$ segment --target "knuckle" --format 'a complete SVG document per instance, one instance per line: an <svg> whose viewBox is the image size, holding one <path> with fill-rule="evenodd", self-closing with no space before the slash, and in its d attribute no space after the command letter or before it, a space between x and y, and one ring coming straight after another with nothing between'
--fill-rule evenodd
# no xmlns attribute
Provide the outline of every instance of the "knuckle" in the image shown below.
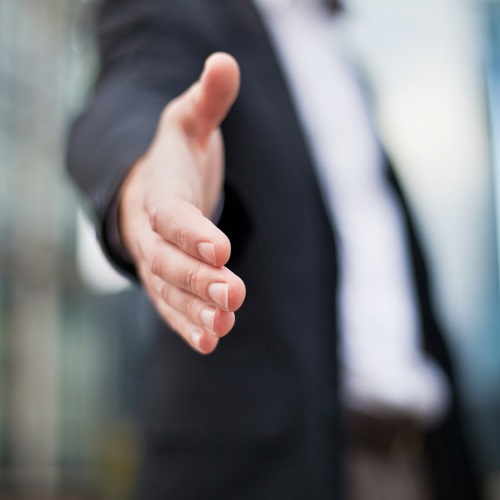
<svg viewBox="0 0 500 500"><path fill-rule="evenodd" d="M161 275L163 267L163 263L162 256L160 250L158 246L152 246L147 252L146 257L146 261L152 273L156 275Z"/></svg>
<svg viewBox="0 0 500 500"><path fill-rule="evenodd" d="M184 285L186 289L196 294L197 294L199 286L200 278L199 273L200 275L200 265L194 263L186 272L184 278Z"/></svg>
<svg viewBox="0 0 500 500"><path fill-rule="evenodd" d="M188 249L191 238L191 229L185 220L179 220L173 229L173 238L179 248Z"/></svg>
<svg viewBox="0 0 500 500"><path fill-rule="evenodd" d="M171 239L170 233L172 232L172 228L174 224L175 219L172 215L174 211L174 205L172 200L168 197L164 197L160 200L156 199L147 201L149 222L152 231L164 237Z"/></svg>
<svg viewBox="0 0 500 500"><path fill-rule="evenodd" d="M149 221L152 231L157 232L158 224L158 217L159 209L158 204L154 204L156 205L152 205L151 209L149 211Z"/></svg>
<svg viewBox="0 0 500 500"><path fill-rule="evenodd" d="M171 304L171 287L165 283L163 285L161 296L164 302L168 304Z"/></svg>
<svg viewBox="0 0 500 500"><path fill-rule="evenodd" d="M186 299L185 309L187 316L193 319L197 320L199 316L201 309L199 302L195 297L190 297Z"/></svg>
<svg viewBox="0 0 500 500"><path fill-rule="evenodd" d="M168 295L167 287L166 283L162 282L157 284L157 291L158 297L165 302L167 302L164 297Z"/></svg>

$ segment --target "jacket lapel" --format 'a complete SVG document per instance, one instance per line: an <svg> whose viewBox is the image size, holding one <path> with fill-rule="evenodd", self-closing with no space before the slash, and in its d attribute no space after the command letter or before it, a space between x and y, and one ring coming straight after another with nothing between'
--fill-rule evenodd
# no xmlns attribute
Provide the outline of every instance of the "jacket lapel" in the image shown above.
<svg viewBox="0 0 500 500"><path fill-rule="evenodd" d="M227 30L227 45L238 60L242 70L242 101L246 100L244 93L251 92L258 95L263 107L267 109L269 115L273 114L276 120L273 132L277 137L277 147L281 147L280 155L293 161L283 161L283 167L288 170L283 174L300 176L303 184L307 186L319 200L322 196L311 155L302 130L296 111L280 62L277 58L267 29L252 1L248 0L227 0L219 3L226 11L225 19L229 20ZM290 169L298 169L292 173ZM324 209L327 214L326 205Z"/></svg>

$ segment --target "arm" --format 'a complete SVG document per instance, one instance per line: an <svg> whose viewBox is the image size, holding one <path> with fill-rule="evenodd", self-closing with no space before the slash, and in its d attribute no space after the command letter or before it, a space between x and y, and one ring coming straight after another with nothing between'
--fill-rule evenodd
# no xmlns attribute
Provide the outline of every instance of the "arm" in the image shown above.
<svg viewBox="0 0 500 500"><path fill-rule="evenodd" d="M223 145L219 125L236 97L239 85L239 71L235 60L223 53L210 57L200 80L167 106L163 112L154 141L144 157L134 166L123 187L120 205L121 235L126 246L132 254L141 280L161 316L194 348L205 353L211 352L217 344L217 337L227 334L234 325L234 313L242 304L245 293L244 283L225 267L230 255L230 243L226 236L207 218L213 211L220 197L223 172Z"/></svg>
<svg viewBox="0 0 500 500"><path fill-rule="evenodd" d="M116 41L101 42L103 68L93 102L75 127L70 148L69 162L72 173L93 202L102 225L114 198L120 201L120 228L123 241L133 258L135 268L146 290L161 316L196 350L207 354L216 347L219 337L227 334L234 324L234 312L243 302L245 291L242 281L223 266L229 258L230 244L226 236L207 219L219 198L223 175L223 146L219 125L237 96L239 85L239 70L234 60L226 55L219 54L209 59L201 78L175 100L168 96L192 76L185 59L178 60L187 46L174 39L167 50L165 65L180 64L184 66L183 72L172 67L167 72L153 56L158 46L163 47L167 40L157 40L148 51L145 33L132 45L140 47L139 53L125 50L131 38L139 36L132 31L130 35L117 36ZM121 31L115 24L112 32Z"/></svg>

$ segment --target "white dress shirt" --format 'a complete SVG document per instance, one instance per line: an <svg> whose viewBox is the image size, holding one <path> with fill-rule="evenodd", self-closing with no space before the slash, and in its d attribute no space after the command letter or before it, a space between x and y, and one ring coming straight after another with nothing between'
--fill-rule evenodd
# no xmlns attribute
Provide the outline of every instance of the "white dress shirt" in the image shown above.
<svg viewBox="0 0 500 500"><path fill-rule="evenodd" d="M298 115L314 158L325 201L338 234L340 269L339 311L341 324L340 353L343 370L343 398L346 406L373 413L402 412L411 415L427 425L432 425L444 415L449 405L449 384L441 368L421 350L420 326L401 212L396 199L384 176L384 159L371 125L361 90L349 66L343 41L343 16L332 16L318 0L255 0L267 27L288 82Z"/></svg>

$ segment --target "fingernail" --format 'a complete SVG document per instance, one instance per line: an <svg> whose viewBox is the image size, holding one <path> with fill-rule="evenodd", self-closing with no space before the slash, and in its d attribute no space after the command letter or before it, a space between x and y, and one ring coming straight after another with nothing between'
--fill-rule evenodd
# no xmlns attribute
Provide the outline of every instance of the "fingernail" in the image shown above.
<svg viewBox="0 0 500 500"><path fill-rule="evenodd" d="M202 334L203 334L201 330L195 330L191 335L191 340L194 346L198 349L200 349L200 345Z"/></svg>
<svg viewBox="0 0 500 500"><path fill-rule="evenodd" d="M212 265L216 266L216 260L215 249L213 244L209 242L202 242L198 244L198 251L201 257L206 261Z"/></svg>
<svg viewBox="0 0 500 500"><path fill-rule="evenodd" d="M208 293L211 299L217 304L223 308L227 310L228 308L228 283L212 283L208 289Z"/></svg>
<svg viewBox="0 0 500 500"><path fill-rule="evenodd" d="M200 316L203 323L206 327L212 331L213 331L214 327L214 323L216 312L217 310L214 308L209 306L205 306L201 311Z"/></svg>

